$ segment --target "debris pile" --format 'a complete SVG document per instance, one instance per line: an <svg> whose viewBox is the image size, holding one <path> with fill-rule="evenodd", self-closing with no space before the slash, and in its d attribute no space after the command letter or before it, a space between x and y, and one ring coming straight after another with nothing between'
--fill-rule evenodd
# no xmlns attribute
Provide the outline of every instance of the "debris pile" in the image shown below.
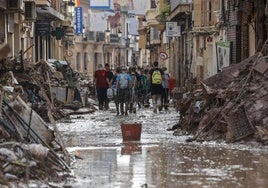
<svg viewBox="0 0 268 188"><path fill-rule="evenodd" d="M184 134L195 135L191 138L187 139L187 141L198 141L224 139L227 142L235 142L241 140L251 140L260 142L263 144L268 144L268 106L266 105L268 102L268 60L266 45L265 44L262 52L258 53L251 57L239 63L227 67L221 72L205 80L200 83L200 88L194 91L183 93L184 97L177 101L177 105L180 112L180 120L178 124L173 127L174 135L179 135Z"/></svg>
<svg viewBox="0 0 268 188"><path fill-rule="evenodd" d="M29 185L34 180L41 185L50 185L53 183L59 183L67 177L69 176L69 166L59 155L55 153L53 149L45 147L41 144L26 144L19 142L5 142L0 144L0 169L1 167L0 176L0 184L4 185L8 187L14 187L15 184L17 188L18 187L23 187L24 184ZM61 172L62 174L58 173Z"/></svg>
<svg viewBox="0 0 268 188"><path fill-rule="evenodd" d="M73 72L67 61L62 61L52 60L51 62L42 60L36 63L30 63L23 60L23 53L22 51L19 58L9 58L8 55L10 49L8 45L4 45L0 47L0 103L2 108L0 112L0 183L8 187L12 187L11 183L18 182L23 182L27 183L31 180L35 179L49 185L49 182L61 181L65 177L64 173L69 174L70 157L64 145L59 132L56 126L55 120L67 117L83 108L88 109L81 112L86 113L95 111L93 106L87 103L88 93L88 83L84 83L82 76Z"/></svg>

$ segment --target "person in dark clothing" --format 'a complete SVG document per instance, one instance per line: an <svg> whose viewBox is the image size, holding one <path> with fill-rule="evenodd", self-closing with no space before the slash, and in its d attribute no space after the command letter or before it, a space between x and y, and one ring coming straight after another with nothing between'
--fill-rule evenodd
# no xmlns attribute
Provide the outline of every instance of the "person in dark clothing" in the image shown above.
<svg viewBox="0 0 268 188"><path fill-rule="evenodd" d="M162 91L162 107L160 108L163 108L164 106L165 110L168 110L168 106L169 100L168 101L169 91L169 77L170 77L167 71L167 68L165 67L163 67L164 75L164 77L162 81L163 90Z"/></svg>
<svg viewBox="0 0 268 188"><path fill-rule="evenodd" d="M131 67L130 70L131 81L130 88L130 97L129 112L131 113L133 113L131 112L136 113L136 108L138 104L138 89L140 84L139 79L140 81L139 75L136 71L136 68L135 67Z"/></svg>
<svg viewBox="0 0 268 188"><path fill-rule="evenodd" d="M157 108L160 112L161 110L162 103L161 101L162 91L163 89L162 82L164 74L163 70L159 68L158 67L158 63L156 60L153 64L153 68L149 71L148 78L146 79L149 79L151 83L151 94L153 105L153 112L156 113L157 113Z"/></svg>
<svg viewBox="0 0 268 188"><path fill-rule="evenodd" d="M105 69L107 72L106 78L108 85L107 89L112 87L114 74L113 73L110 68L110 66L107 62L107 64L105 64ZM105 102L105 109L108 110L109 108L109 102L110 102L107 96L106 100L107 99Z"/></svg>
<svg viewBox="0 0 268 188"><path fill-rule="evenodd" d="M129 106L130 98L130 86L131 76L127 73L127 69L126 67L122 67L121 71L123 71L117 76L116 81L119 98L119 102L120 106L121 115L128 115Z"/></svg>
<svg viewBox="0 0 268 188"><path fill-rule="evenodd" d="M107 101L107 90L108 86L107 79L107 71L104 69L102 64L99 64L98 66L98 70L95 71L94 78L94 83L97 91L97 95L99 104L99 110L103 110L104 108L105 101Z"/></svg>
<svg viewBox="0 0 268 188"><path fill-rule="evenodd" d="M117 76L121 73L121 69L119 66L118 69L117 67L113 78L112 87L116 92L113 98L114 103L115 103L117 115L119 115L119 96L118 91L116 87L117 87L117 83L116 79L117 81Z"/></svg>

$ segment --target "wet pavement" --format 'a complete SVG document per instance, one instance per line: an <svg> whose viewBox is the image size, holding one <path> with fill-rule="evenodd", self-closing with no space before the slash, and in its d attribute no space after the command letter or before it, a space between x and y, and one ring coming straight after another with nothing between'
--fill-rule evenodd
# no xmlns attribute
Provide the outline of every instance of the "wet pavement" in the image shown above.
<svg viewBox="0 0 268 188"><path fill-rule="evenodd" d="M177 123L179 114L172 108L159 114L154 114L151 108L139 109L136 114L131 114L127 117L123 116L117 116L114 108L112 105L110 111L97 111L91 114L71 116L71 120L65 120L58 123L58 128L62 134L62 138L70 154L79 156L79 158L74 158L72 165L72 173L74 177L69 179L63 186L87 188L138 188L142 187L155 188L170 188L181 187L185 188L200 187L208 188L223 187L229 188L250 187L263 188L268 187L268 149L265 147L259 147L247 146L239 144L227 144L223 142L206 142L200 143L194 142L190 143L184 142L188 136L173 136L173 131L166 131L166 129L171 127ZM141 140L137 142L123 142L120 124L123 123L142 123L142 129Z"/></svg>

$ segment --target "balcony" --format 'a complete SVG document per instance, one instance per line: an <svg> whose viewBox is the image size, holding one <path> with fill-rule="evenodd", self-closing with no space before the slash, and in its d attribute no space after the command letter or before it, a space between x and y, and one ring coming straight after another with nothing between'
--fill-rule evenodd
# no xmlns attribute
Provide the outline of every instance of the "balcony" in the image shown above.
<svg viewBox="0 0 268 188"><path fill-rule="evenodd" d="M51 0L35 0L36 6L51 6Z"/></svg>
<svg viewBox="0 0 268 188"><path fill-rule="evenodd" d="M114 44L115 43L119 43L119 38L118 34L110 34L110 43Z"/></svg>
<svg viewBox="0 0 268 188"><path fill-rule="evenodd" d="M164 30L165 26L165 24L160 22L156 19L157 17L157 13L155 9L150 9L152 10L148 10L146 13L147 26L149 27L153 27L158 29L159 30Z"/></svg>
<svg viewBox="0 0 268 188"><path fill-rule="evenodd" d="M61 14L61 13L50 7L37 7L37 15L40 20L42 19L47 20L59 20L64 21L65 19L64 15Z"/></svg>
<svg viewBox="0 0 268 188"><path fill-rule="evenodd" d="M138 17L139 22L138 31L139 35L145 35L147 31L145 21L146 21L144 16L139 16L141 17Z"/></svg>
<svg viewBox="0 0 268 188"><path fill-rule="evenodd" d="M170 13L167 17L167 20L171 20L175 18L176 16L181 15L186 13L190 13L191 11L191 5L190 3L186 4L188 3L183 3L181 4L180 4L174 9Z"/></svg>

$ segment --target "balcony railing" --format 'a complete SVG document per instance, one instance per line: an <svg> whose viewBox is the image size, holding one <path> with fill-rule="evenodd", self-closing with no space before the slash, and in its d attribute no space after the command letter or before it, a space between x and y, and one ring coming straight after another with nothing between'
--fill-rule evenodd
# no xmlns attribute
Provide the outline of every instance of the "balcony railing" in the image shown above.
<svg viewBox="0 0 268 188"><path fill-rule="evenodd" d="M35 0L36 6L51 6L51 0Z"/></svg>

